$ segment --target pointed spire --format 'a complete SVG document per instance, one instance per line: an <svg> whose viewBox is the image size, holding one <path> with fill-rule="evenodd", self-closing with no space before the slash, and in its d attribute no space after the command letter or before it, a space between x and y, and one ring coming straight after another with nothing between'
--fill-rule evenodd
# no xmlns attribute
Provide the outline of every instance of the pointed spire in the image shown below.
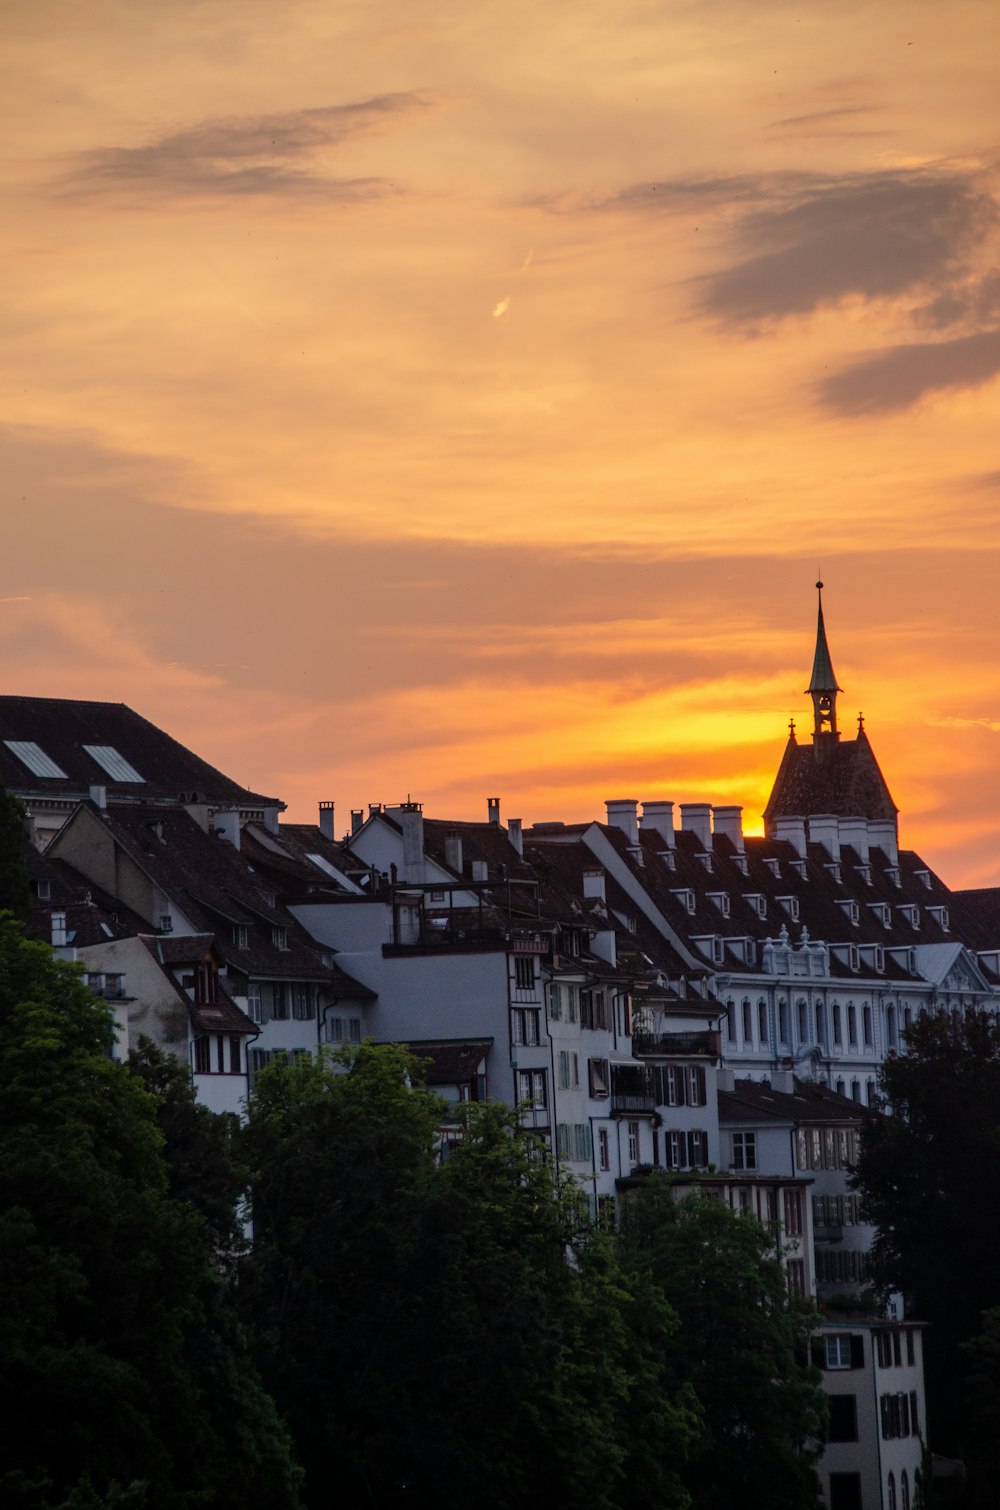
<svg viewBox="0 0 1000 1510"><path fill-rule="evenodd" d="M823 582L819 579L816 584L818 595L817 637L811 679L807 691L811 695L814 707L814 740L818 740L820 736L831 735L836 739L840 738L836 725L836 696L842 690L837 683L827 642L822 603Z"/></svg>

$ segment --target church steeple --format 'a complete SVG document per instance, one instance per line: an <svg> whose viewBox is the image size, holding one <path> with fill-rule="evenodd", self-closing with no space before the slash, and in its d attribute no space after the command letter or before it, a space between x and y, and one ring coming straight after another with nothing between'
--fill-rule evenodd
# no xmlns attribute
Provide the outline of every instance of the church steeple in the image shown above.
<svg viewBox="0 0 1000 1510"><path fill-rule="evenodd" d="M814 711L814 730L813 737L819 753L821 740L830 739L839 741L840 735L837 729L836 714L837 693L843 690L839 688L833 668L826 637L821 595L823 586L822 581L817 581L818 605L817 638L811 678L807 691L811 695Z"/></svg>

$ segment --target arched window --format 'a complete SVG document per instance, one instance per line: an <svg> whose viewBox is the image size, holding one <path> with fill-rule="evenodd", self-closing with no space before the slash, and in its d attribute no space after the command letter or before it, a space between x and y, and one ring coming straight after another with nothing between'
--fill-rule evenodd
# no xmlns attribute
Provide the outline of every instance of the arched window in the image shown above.
<svg viewBox="0 0 1000 1510"><path fill-rule="evenodd" d="M763 1046L768 1043L768 1034L767 1007L764 998L759 998L757 1005L758 1027L758 1036L760 1044Z"/></svg>
<svg viewBox="0 0 1000 1510"><path fill-rule="evenodd" d="M748 997L744 997L741 1004L742 1028L744 1048L753 1048L753 1033L751 1001Z"/></svg>
<svg viewBox="0 0 1000 1510"><path fill-rule="evenodd" d="M821 1003L817 1003L815 1007L816 1023L816 1032L817 1040L820 1044L825 1045L827 1040L826 1021L826 1013L825 1006Z"/></svg>
<svg viewBox="0 0 1000 1510"><path fill-rule="evenodd" d="M905 1006L903 1010L903 1026L904 1032L908 1030L912 1023L912 1010L910 1006Z"/></svg>
<svg viewBox="0 0 1000 1510"><path fill-rule="evenodd" d="M894 1475L891 1471L888 1476L888 1510L897 1510L896 1484Z"/></svg>
<svg viewBox="0 0 1000 1510"><path fill-rule="evenodd" d="M865 1003L863 1007L863 1042L866 1047L871 1047L873 1043L873 1026L872 1011L869 1004Z"/></svg>
<svg viewBox="0 0 1000 1510"><path fill-rule="evenodd" d="M789 1010L787 1001L784 999L779 1000L779 1037L781 1042L786 1044L790 1043L789 1020Z"/></svg>
<svg viewBox="0 0 1000 1510"><path fill-rule="evenodd" d="M836 1093L842 1096L846 1095L846 1090L845 1081L841 1078L837 1078L835 1086Z"/></svg>
<svg viewBox="0 0 1000 1510"><path fill-rule="evenodd" d="M848 1045L852 1047L857 1047L857 1020L856 1007L852 1002L847 1009Z"/></svg>
<svg viewBox="0 0 1000 1510"><path fill-rule="evenodd" d="M909 1481L907 1471L903 1470L901 1474L900 1488L901 1492L901 1510L910 1510L910 1498Z"/></svg>
<svg viewBox="0 0 1000 1510"><path fill-rule="evenodd" d="M868 1080L866 1083L866 1099L868 1106L873 1106L875 1102L875 1097L876 1085L874 1080Z"/></svg>
<svg viewBox="0 0 1000 1510"><path fill-rule="evenodd" d="M861 1088L859 1080L853 1079L851 1083L851 1096L854 1101L860 1103L861 1101Z"/></svg>
<svg viewBox="0 0 1000 1510"><path fill-rule="evenodd" d="M832 1005L831 1011L833 1044L838 1047L842 1045L842 1011L841 1004L836 1001Z"/></svg>

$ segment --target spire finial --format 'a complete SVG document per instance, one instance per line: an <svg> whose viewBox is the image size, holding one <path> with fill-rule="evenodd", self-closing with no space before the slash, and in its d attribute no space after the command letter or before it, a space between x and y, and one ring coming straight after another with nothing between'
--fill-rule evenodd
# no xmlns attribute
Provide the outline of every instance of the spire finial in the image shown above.
<svg viewBox="0 0 1000 1510"><path fill-rule="evenodd" d="M796 725L794 718L790 718L788 728L789 726L789 736L794 742Z"/></svg>
<svg viewBox="0 0 1000 1510"><path fill-rule="evenodd" d="M857 723L859 734L864 730L864 716L863 712L859 712Z"/></svg>

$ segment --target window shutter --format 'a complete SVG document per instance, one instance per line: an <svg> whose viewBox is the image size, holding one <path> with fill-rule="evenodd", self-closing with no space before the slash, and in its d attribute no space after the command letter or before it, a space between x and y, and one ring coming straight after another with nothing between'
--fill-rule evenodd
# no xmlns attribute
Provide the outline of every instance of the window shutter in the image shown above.
<svg viewBox="0 0 1000 1510"><path fill-rule="evenodd" d="M706 1080L705 1068L701 1066L696 1066L694 1071L699 1105L703 1106L707 1103Z"/></svg>
<svg viewBox="0 0 1000 1510"><path fill-rule="evenodd" d="M819 1369L825 1369L826 1363L824 1342L822 1338L813 1338L810 1343L811 1359L813 1366Z"/></svg>
<svg viewBox="0 0 1000 1510"><path fill-rule="evenodd" d="M851 1369L859 1369L865 1367L865 1360L864 1337L859 1335L851 1335Z"/></svg>

